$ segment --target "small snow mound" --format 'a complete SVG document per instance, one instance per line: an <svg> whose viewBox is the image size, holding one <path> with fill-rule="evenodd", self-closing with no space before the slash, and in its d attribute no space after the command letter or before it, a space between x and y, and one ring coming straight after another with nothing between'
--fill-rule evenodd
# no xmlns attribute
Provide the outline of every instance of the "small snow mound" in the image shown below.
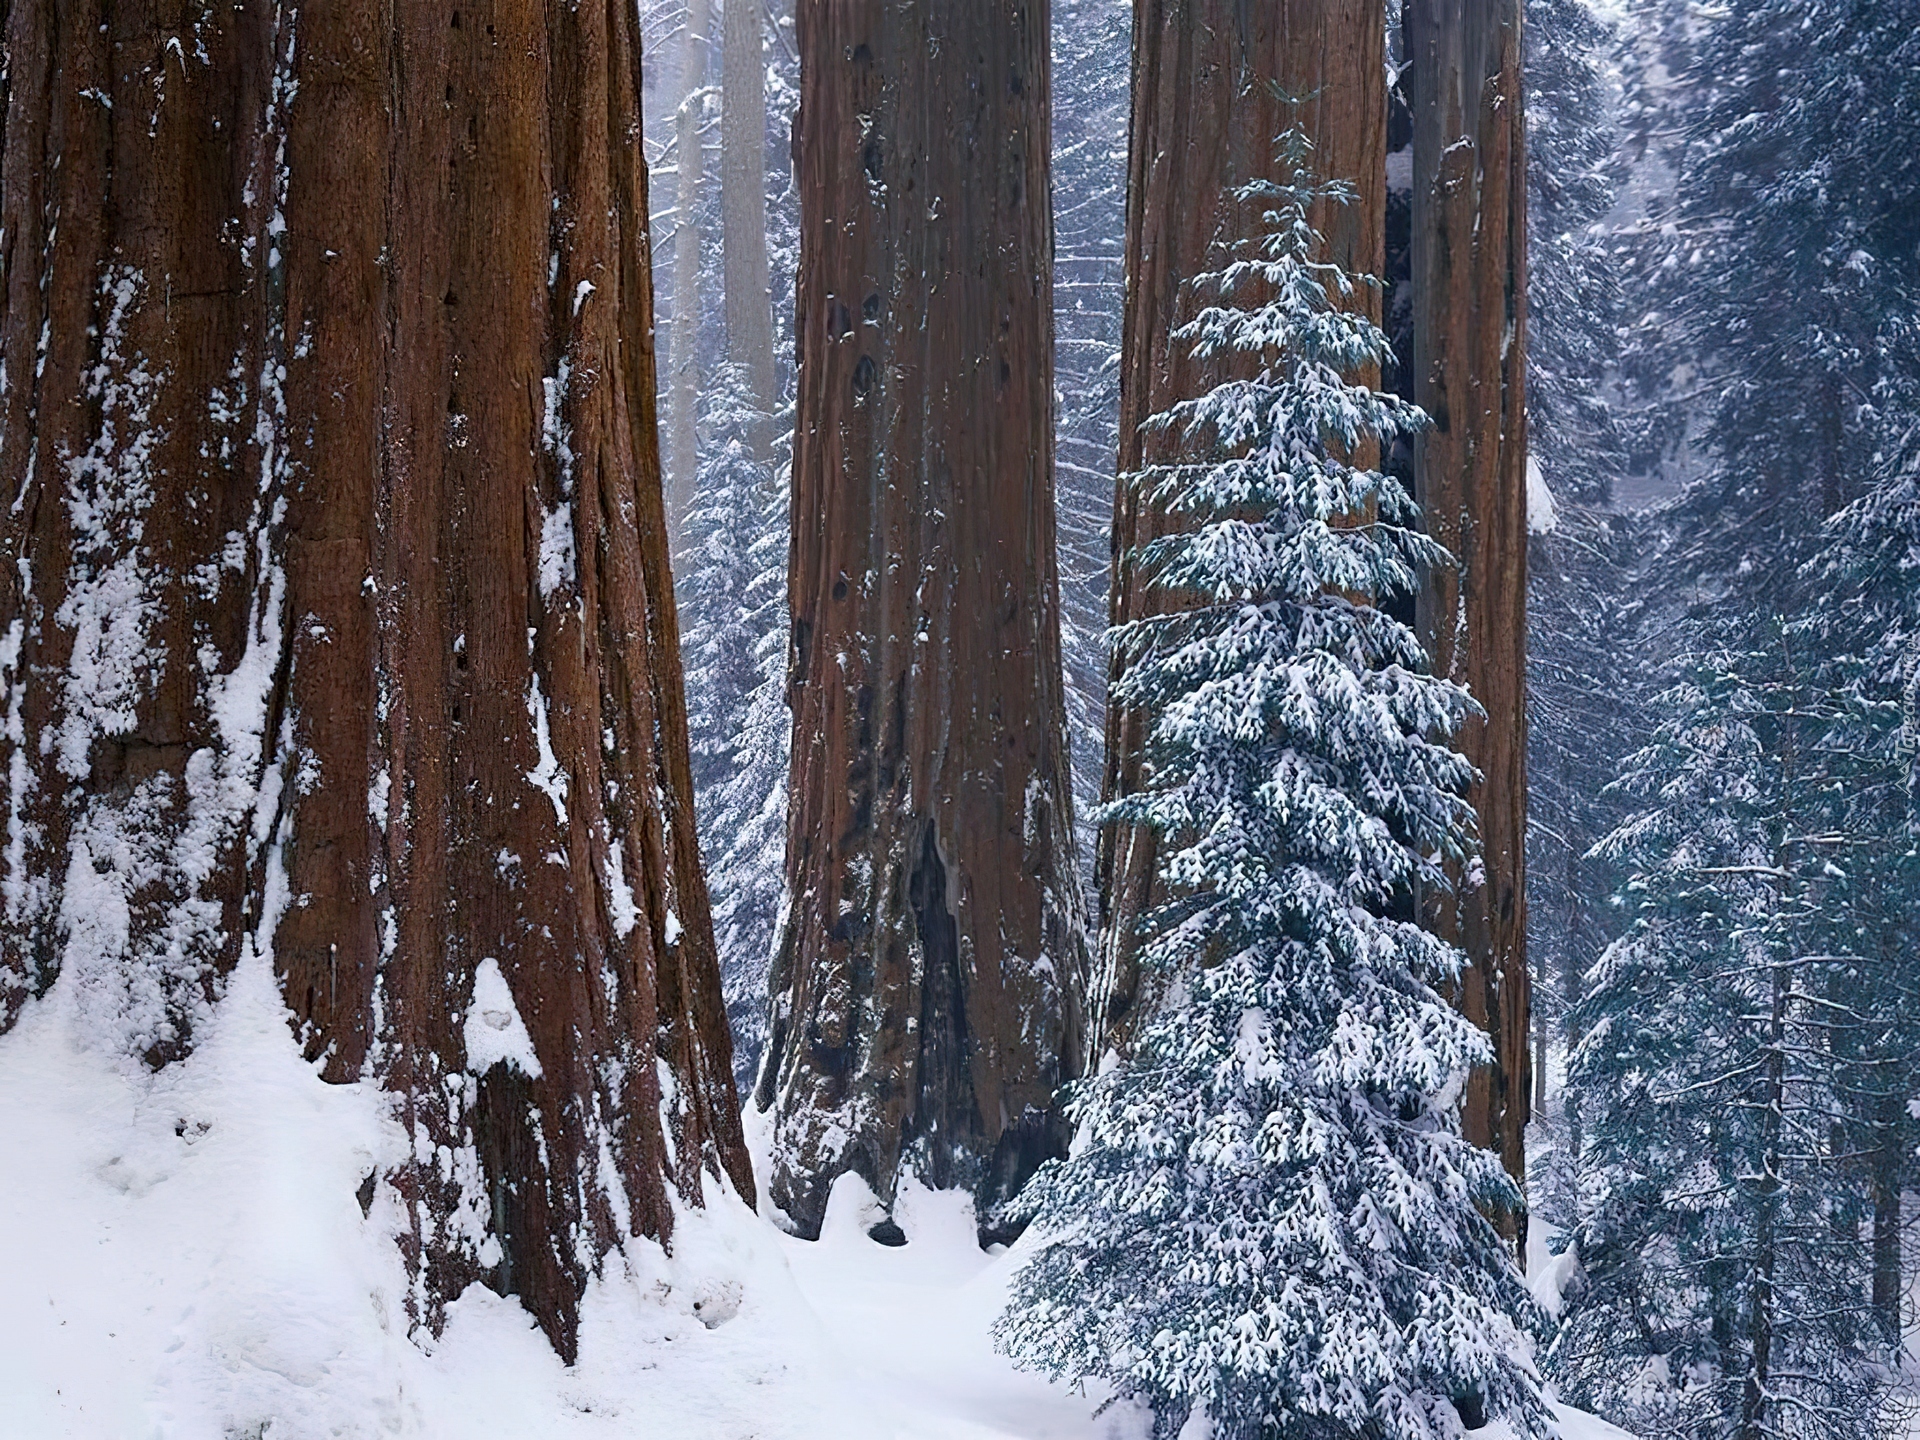
<svg viewBox="0 0 1920 1440"><path fill-rule="evenodd" d="M865 1242L869 1230L889 1218L887 1210L864 1178L849 1170L837 1178L832 1185L820 1233L820 1243L832 1244L856 1237Z"/></svg>
<svg viewBox="0 0 1920 1440"><path fill-rule="evenodd" d="M1581 1266L1577 1250L1570 1242L1557 1255L1551 1247L1565 1235L1563 1231L1536 1221L1529 1228L1526 1261L1526 1272L1529 1288L1536 1302L1557 1321L1564 1313L1567 1292L1581 1274Z"/></svg>
<svg viewBox="0 0 1920 1440"><path fill-rule="evenodd" d="M487 956L476 969L474 989L464 1026L468 1071L477 1076L484 1074L496 1064L504 1063L533 1079L543 1074L529 1034L496 959Z"/></svg>
<svg viewBox="0 0 1920 1440"><path fill-rule="evenodd" d="M1551 532L1557 525L1557 506L1537 459L1529 454L1526 465L1527 515L1529 533L1544 534Z"/></svg>

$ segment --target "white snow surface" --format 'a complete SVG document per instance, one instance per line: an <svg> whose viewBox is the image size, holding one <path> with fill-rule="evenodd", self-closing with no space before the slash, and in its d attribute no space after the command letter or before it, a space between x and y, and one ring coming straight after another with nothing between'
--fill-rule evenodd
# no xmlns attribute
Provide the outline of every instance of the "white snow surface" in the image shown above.
<svg viewBox="0 0 1920 1440"><path fill-rule="evenodd" d="M1557 506L1537 458L1530 454L1526 463L1527 514L1529 533L1544 534L1552 532L1556 527L1558 519Z"/></svg>
<svg viewBox="0 0 1920 1440"><path fill-rule="evenodd" d="M469 1074L484 1075L495 1063L504 1063L535 1079L543 1074L528 1031L496 959L487 956L476 969L472 999L462 1028Z"/></svg>
<svg viewBox="0 0 1920 1440"><path fill-rule="evenodd" d="M978 1250L970 1201L906 1183L893 1213L911 1243L891 1250L866 1237L879 1205L855 1176L838 1182L820 1241L795 1240L727 1194L679 1217L671 1256L644 1240L611 1257L583 1302L579 1364L566 1368L519 1305L476 1285L452 1306L441 1338L407 1332L408 1277L392 1238L402 1216L384 1185L365 1216L354 1196L366 1177L404 1158L408 1139L372 1082L328 1086L300 1056L267 958L248 953L203 1029L194 1055L155 1074L88 1041L70 984L60 981L0 1043L0 1233L8 1239L0 1306L0 1430L6 1440L317 1440L359 1436L494 1440L1144 1440L1143 1417L1120 1405L1095 1418L1099 1394L1079 1395L1014 1370L993 1352L988 1329L1029 1242L997 1256ZM1619 1440L1620 1432L1570 1416L1564 1440ZM483 1023L499 996L475 993Z"/></svg>

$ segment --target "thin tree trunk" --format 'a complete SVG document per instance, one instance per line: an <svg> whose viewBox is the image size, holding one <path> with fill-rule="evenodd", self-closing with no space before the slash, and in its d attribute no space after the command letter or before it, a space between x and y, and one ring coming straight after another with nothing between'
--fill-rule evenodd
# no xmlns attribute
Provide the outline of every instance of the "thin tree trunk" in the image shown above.
<svg viewBox="0 0 1920 1440"><path fill-rule="evenodd" d="M1544 1115L1547 1109L1548 1098L1547 1093L1549 1030L1545 1009L1541 1007L1533 1007L1533 1092L1532 1107L1533 1113Z"/></svg>
<svg viewBox="0 0 1920 1440"><path fill-rule="evenodd" d="M728 358L746 371L753 408L769 416L778 402L773 344L766 214L766 71L761 0L726 0L723 16L722 99L722 199L725 301ZM763 460L772 436L762 427L754 442Z"/></svg>
<svg viewBox="0 0 1920 1440"><path fill-rule="evenodd" d="M1902 1262L1902 1192L1908 1154L1902 1142L1903 1128L1900 1122L1901 1098L1892 1094L1881 1102L1871 1163L1872 1239L1871 1303L1887 1340L1897 1340L1903 1330L1902 1297L1904 1278Z"/></svg>
<svg viewBox="0 0 1920 1440"><path fill-rule="evenodd" d="M1465 728L1460 743L1483 777L1470 793L1479 817L1484 877L1436 905L1435 924L1468 955L1458 1004L1492 1035L1496 1060L1469 1082L1464 1122L1470 1139L1498 1152L1516 1180L1524 1175L1524 1129L1529 1110L1529 988L1525 946L1526 664L1525 189L1520 0L1407 0L1404 21L1414 124L1412 257L1414 397L1434 422L1415 445L1416 486L1427 529L1456 556L1458 566L1428 578L1417 615L1436 672L1466 683L1487 714ZM1512 1216L1505 1227L1524 1238L1524 1216Z"/></svg>
<svg viewBox="0 0 1920 1440"><path fill-rule="evenodd" d="M1760 1193L1747 1298L1748 1352L1737 1440L1766 1440L1775 1433L1772 1426L1771 1363L1775 1327L1778 1220L1786 1061L1785 1050L1791 975L1788 965L1776 962L1771 971L1771 997L1761 1089L1755 1108L1760 1112L1760 1172L1756 1180ZM1786 863L1783 848L1778 864Z"/></svg>
<svg viewBox="0 0 1920 1440"><path fill-rule="evenodd" d="M1197 364L1169 336L1194 310L1189 281L1222 262L1230 245L1257 232L1261 207L1235 202L1226 191L1258 176L1275 177L1275 139L1295 118L1272 86L1307 98L1298 115L1313 140L1320 173L1355 185L1355 202L1315 216L1328 241L1327 258L1351 271L1378 276L1383 269L1386 197L1384 20L1382 7L1359 0L1296 0L1251 7L1225 0L1141 0L1135 18L1126 251L1128 269L1122 350L1119 471L1122 477L1153 461L1140 428L1148 418L1224 377ZM1095 1049L1124 1048L1155 1003L1157 984L1139 965L1139 924L1155 903L1159 854L1151 830L1123 825L1102 832L1094 870L1101 936L1092 989ZM1112 620L1120 624L1152 613L1165 602L1139 583L1131 559L1134 549L1167 530L1166 518L1143 506L1123 478L1115 492ZM1139 789L1151 716L1115 705L1108 708L1104 797L1110 801ZM1381 316L1379 291L1365 286L1358 298L1377 322Z"/></svg>
<svg viewBox="0 0 1920 1440"><path fill-rule="evenodd" d="M803 212L797 319L801 359L792 516L793 762L787 869L792 902L770 980L775 1004L756 1104L773 1112L772 1197L805 1233L817 1232L832 1181L852 1169L889 1200L903 1169L936 1186L969 1186L986 1211L1067 1140L1053 1095L1081 1069L1084 943L1073 835L1059 639L1052 458L1052 248L1048 156L1048 5L1021 0L945 0L907 8L881 0L801 0L802 102L796 142Z"/></svg>
<svg viewBox="0 0 1920 1440"><path fill-rule="evenodd" d="M87 1043L163 1065L190 1052L237 967L272 966L297 1039L331 1082L372 1077L392 1091L415 1156L367 1179L405 1208L413 1322L437 1329L445 1303L476 1279L519 1295L567 1359L588 1271L630 1235L671 1236L673 1194L697 1203L710 1169L751 1195L691 808L683 706L659 486L636 22L625 6L464 4L456 13L355 2L324 11L219 3L176 41L169 6L35 2L6 11L12 94L4 129L0 461L16 492L4 517L8 813L0 1029L53 986ZM512 1031L508 1008L522 1016L531 1053L488 1063ZM497 972L514 1004L473 1005Z"/></svg>
<svg viewBox="0 0 1920 1440"><path fill-rule="evenodd" d="M684 523L693 499L698 465L699 350L702 320L700 277L703 241L698 214L704 180L704 154L700 123L704 112L710 26L710 0L688 0L683 34L682 99L676 113L677 196L673 278L673 310L670 336L666 473L670 499L668 513L675 528Z"/></svg>

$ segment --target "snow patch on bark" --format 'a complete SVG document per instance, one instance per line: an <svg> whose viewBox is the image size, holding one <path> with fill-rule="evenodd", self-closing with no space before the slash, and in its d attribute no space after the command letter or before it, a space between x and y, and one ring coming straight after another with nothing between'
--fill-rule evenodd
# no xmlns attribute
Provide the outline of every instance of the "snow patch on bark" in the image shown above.
<svg viewBox="0 0 1920 1440"><path fill-rule="evenodd" d="M1527 516L1529 533L1545 534L1555 530L1558 521L1557 506L1537 458L1529 453L1526 464Z"/></svg>
<svg viewBox="0 0 1920 1440"><path fill-rule="evenodd" d="M609 900L609 910L616 934L622 940L628 939L638 922L639 912L633 890L625 875L621 846L609 847L604 868ZM616 992L609 988L610 995Z"/></svg>
<svg viewBox="0 0 1920 1440"><path fill-rule="evenodd" d="M557 823L564 834L568 824L567 800L569 791L569 780L552 747L548 705L537 674L532 679L527 704L528 712L534 728L538 757L536 768L527 774L529 782L547 795L555 810Z"/></svg>
<svg viewBox="0 0 1920 1440"><path fill-rule="evenodd" d="M575 581L575 542L571 503L563 502L545 512L540 545L538 585L543 599L548 598L563 587L570 587Z"/></svg>
<svg viewBox="0 0 1920 1440"><path fill-rule="evenodd" d="M35 787L34 773L27 754L24 709L27 681L22 657L26 632L25 616L14 617L0 646L0 682L5 688L5 718L0 733L8 749L8 801L4 872L4 918L9 926L22 927L30 911L37 913L47 904L47 885L27 874L26 852L29 842L38 838L38 828L27 819L27 803ZM31 597L30 564L24 557L19 561L22 596ZM6 983L30 983L35 976L22 972Z"/></svg>
<svg viewBox="0 0 1920 1440"><path fill-rule="evenodd" d="M481 961L475 972L474 987L463 1030L468 1072L478 1077L497 1064L505 1064L532 1078L540 1078L542 1071L528 1031L496 958L488 957Z"/></svg>
<svg viewBox="0 0 1920 1440"><path fill-rule="evenodd" d="M575 585L577 576L576 549L572 505L577 460L572 446L572 434L563 412L573 373L570 359L562 355L554 375L542 379L543 400L541 449L552 461L559 494L559 503L546 510L542 525L538 569L538 585L543 600L551 597L557 590ZM586 292L576 292L575 315L592 286L583 280Z"/></svg>
<svg viewBox="0 0 1920 1440"><path fill-rule="evenodd" d="M145 279L128 267L109 267L100 280L102 322L99 358L87 376L88 393L100 408L97 428L85 453L67 458L65 503L72 532L72 554L67 591L54 619L73 634L71 659L63 681L64 714L57 742L60 771L76 781L88 776L94 738L130 733L156 677L156 654L148 638L158 607L149 585L144 537L146 516L154 500L151 470L155 451L166 436L151 414L161 381L143 357L126 353L127 322L145 295Z"/></svg>

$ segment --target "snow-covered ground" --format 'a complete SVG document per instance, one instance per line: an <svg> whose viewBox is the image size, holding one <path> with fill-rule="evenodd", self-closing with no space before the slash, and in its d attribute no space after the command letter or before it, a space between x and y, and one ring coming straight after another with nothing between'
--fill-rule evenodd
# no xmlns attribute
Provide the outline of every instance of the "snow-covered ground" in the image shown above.
<svg viewBox="0 0 1920 1440"><path fill-rule="evenodd" d="M988 1328L1023 1252L981 1254L965 1199L908 1187L895 1212L911 1243L892 1250L866 1238L873 1199L857 1179L840 1182L820 1242L794 1240L732 1198L683 1217L671 1257L641 1243L591 1291L583 1308L580 1363L563 1367L520 1307L476 1286L453 1307L445 1334L428 1348L405 1334L406 1273L389 1238L397 1218L377 1201L366 1217L354 1197L362 1178L404 1144L372 1086L326 1086L298 1056L265 961L243 963L194 1057L155 1076L88 1046L64 981L0 1042L0 1429L2 1440L313 1440L366 1436L492 1440L1140 1440L1142 1417L1119 1406L1095 1418L1098 1400L1017 1372L993 1352ZM1621 1432L1570 1417L1565 1440L1602 1440Z"/></svg>

